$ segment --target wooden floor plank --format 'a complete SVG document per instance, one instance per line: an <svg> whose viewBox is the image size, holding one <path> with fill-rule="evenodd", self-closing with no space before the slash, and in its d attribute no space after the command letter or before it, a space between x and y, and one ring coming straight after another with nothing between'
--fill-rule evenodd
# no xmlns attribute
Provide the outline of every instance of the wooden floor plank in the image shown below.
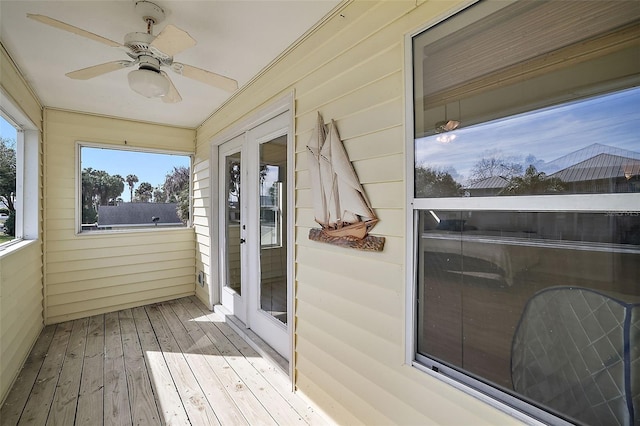
<svg viewBox="0 0 640 426"><path fill-rule="evenodd" d="M238 378L240 386L232 396L239 392L249 404L248 408L252 410L251 414L257 419L270 422L269 418L273 419L274 423L291 425L298 424L306 424L302 419L286 402L277 392L273 392L272 388L253 366L251 366L243 356L224 356L217 348L225 344L230 346L230 342L219 339L215 347L203 329L208 324L193 320L194 316L190 313L180 301L174 301L171 305L174 311L182 321L185 328L194 341L198 342L202 345L206 342L206 347L214 357L206 357L213 370L223 377ZM253 418L248 418L253 424ZM265 407L269 407L268 411Z"/></svg>
<svg viewBox="0 0 640 426"><path fill-rule="evenodd" d="M132 310L133 316L140 339L141 348L144 354L156 400L161 416L162 423L171 426L176 425L189 425L190 423L186 412L177 389L165 360L144 307L139 307Z"/></svg>
<svg viewBox="0 0 640 426"><path fill-rule="evenodd" d="M56 328L56 325L47 325L41 332L21 371L15 381L12 388L0 410L0 426L12 426L17 424L31 392L53 339Z"/></svg>
<svg viewBox="0 0 640 426"><path fill-rule="evenodd" d="M72 328L57 386L56 387L52 406L46 424L52 426L61 426L73 424L75 420L76 410L80 386L83 360L85 351L88 323L88 318L85 318L72 321Z"/></svg>
<svg viewBox="0 0 640 426"><path fill-rule="evenodd" d="M129 399L133 424L138 425L156 425L161 423L161 419L156 404L147 368L140 344L132 313L130 309L119 311L119 317L124 355L126 380L129 393Z"/></svg>
<svg viewBox="0 0 640 426"><path fill-rule="evenodd" d="M129 398L124 363L124 355L119 320L117 312L105 314L105 354L104 367L105 371L104 378L104 425L131 425L132 421L129 403Z"/></svg>
<svg viewBox="0 0 640 426"><path fill-rule="evenodd" d="M89 318L89 323L84 357L83 362L82 373L76 418L77 424L92 425L102 425L104 414L103 398L104 394L103 390L104 384L104 348L105 342L104 325L104 315L97 315Z"/></svg>
<svg viewBox="0 0 640 426"><path fill-rule="evenodd" d="M220 370L213 369L207 360L210 356L216 356L210 348L204 348L201 344L206 342L195 342L184 328L179 319L168 304L160 304L159 309L167 323L186 359L214 411L222 424L240 425L249 423L252 419L244 417L243 401L239 401L231 395L239 389L243 390L242 382L237 376L226 380L221 380L220 375L223 369L229 370L228 365L220 366Z"/></svg>
<svg viewBox="0 0 640 426"><path fill-rule="evenodd" d="M164 357L179 394L186 411L192 424L197 425L214 425L220 423L198 383L186 360L156 305L150 305L146 309Z"/></svg>
<svg viewBox="0 0 640 426"><path fill-rule="evenodd" d="M0 411L0 426L31 425L218 425L264 425L327 424L305 402L291 391L291 384L286 374L259 355L216 314L211 312L197 298L187 298L70 321L44 328Z"/></svg>
<svg viewBox="0 0 640 426"><path fill-rule="evenodd" d="M226 354L225 359L238 375L244 378L245 384L265 407L269 407L269 414L280 424L306 424L312 422L318 424L322 423L319 416L313 416L314 412L297 397L294 398L285 375L275 367L266 362L262 365L254 365L248 360L253 358L262 360L252 348L246 348L247 355L241 353L239 349L233 345L225 334L226 342L225 342L213 316L208 316L208 312L203 311L189 298L178 300L174 306L174 310L183 309L186 315L195 318L204 318L208 320L195 322L205 334L211 335L212 339L216 340L218 348L223 349ZM275 389L273 383L277 376L280 389ZM300 401L298 405L300 412L291 404ZM238 336L234 332L232 336ZM245 342L241 339L244 347ZM221 319L217 322L222 323Z"/></svg>
<svg viewBox="0 0 640 426"><path fill-rule="evenodd" d="M184 306L193 310L192 316L202 318L198 323L210 331L209 335L213 334L225 336L233 345L233 350L237 350L268 381L272 388L284 398L306 422L312 425L325 425L329 424L326 419L316 411L302 398L295 394L292 390L290 378L270 361L258 355L256 351L229 326L224 321L219 315L210 311L196 296L180 299Z"/></svg>
<svg viewBox="0 0 640 426"><path fill-rule="evenodd" d="M66 322L57 325L49 350L41 369L38 375L34 386L18 424L21 425L41 425L45 424L49 413L55 392L72 328L72 322Z"/></svg>

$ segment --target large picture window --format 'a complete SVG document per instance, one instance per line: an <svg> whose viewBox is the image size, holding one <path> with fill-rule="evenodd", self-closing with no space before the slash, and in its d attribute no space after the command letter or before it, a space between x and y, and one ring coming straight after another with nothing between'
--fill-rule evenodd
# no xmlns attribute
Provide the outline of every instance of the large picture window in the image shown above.
<svg viewBox="0 0 640 426"><path fill-rule="evenodd" d="M191 179L191 160L189 155L115 149L97 146L79 145L80 157L80 172L79 225L81 232L127 230L147 228L160 229L184 227L190 223Z"/></svg>
<svg viewBox="0 0 640 426"><path fill-rule="evenodd" d="M640 171L640 47L640 8L636 2L618 1L581 2L520 0L516 2L482 1L412 37L414 107L413 124L412 229L414 252L414 358L416 363L450 377L544 421L592 424L637 424L640 420Z"/></svg>

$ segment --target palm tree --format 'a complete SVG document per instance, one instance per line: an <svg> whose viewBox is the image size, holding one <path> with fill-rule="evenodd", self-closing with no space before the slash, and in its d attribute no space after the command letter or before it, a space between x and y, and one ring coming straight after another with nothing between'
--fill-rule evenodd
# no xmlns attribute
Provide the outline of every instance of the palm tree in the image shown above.
<svg viewBox="0 0 640 426"><path fill-rule="evenodd" d="M137 176L136 175L128 174L125 180L127 182L130 189L130 201L133 202L133 189L135 184L139 181Z"/></svg>
<svg viewBox="0 0 640 426"><path fill-rule="evenodd" d="M143 202L150 202L153 196L153 189L152 185L148 182L141 182L136 192L136 201Z"/></svg>

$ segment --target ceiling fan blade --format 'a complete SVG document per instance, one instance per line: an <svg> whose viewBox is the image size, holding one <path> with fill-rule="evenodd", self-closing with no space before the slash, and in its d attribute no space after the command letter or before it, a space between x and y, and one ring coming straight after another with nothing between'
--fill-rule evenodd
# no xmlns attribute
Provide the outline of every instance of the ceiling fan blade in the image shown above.
<svg viewBox="0 0 640 426"><path fill-rule="evenodd" d="M71 25L43 15L35 14L27 14L27 17L40 22L51 26L60 29L76 34L107 45L113 47L122 47L122 44Z"/></svg>
<svg viewBox="0 0 640 426"><path fill-rule="evenodd" d="M233 92L238 89L238 84L236 80L199 68L184 64L174 62L171 67L177 73L189 78L191 78L206 84L231 92Z"/></svg>
<svg viewBox="0 0 640 426"><path fill-rule="evenodd" d="M168 57L172 57L176 54L186 49L196 45L196 41L185 31L178 28L173 25L169 24L159 33L149 46L154 53L162 55L163 54Z"/></svg>
<svg viewBox="0 0 640 426"><path fill-rule="evenodd" d="M71 79L85 80L104 74L124 68L130 67L137 62L135 61L125 61L121 60L101 64L70 72L65 75Z"/></svg>
<svg viewBox="0 0 640 426"><path fill-rule="evenodd" d="M170 85L169 91L166 96L161 97L162 101L166 103L176 103L181 101L182 99L180 95L174 85L172 81L166 72L162 71L159 72L168 80Z"/></svg>

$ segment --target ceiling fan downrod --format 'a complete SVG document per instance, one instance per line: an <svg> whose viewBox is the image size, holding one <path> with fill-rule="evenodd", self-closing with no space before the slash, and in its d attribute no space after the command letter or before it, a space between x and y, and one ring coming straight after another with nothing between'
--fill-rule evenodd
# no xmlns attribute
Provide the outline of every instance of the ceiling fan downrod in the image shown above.
<svg viewBox="0 0 640 426"><path fill-rule="evenodd" d="M145 0L140 0L135 3L135 7L136 11L146 24L147 26L147 33L152 35L153 25L157 24L164 20L165 16L164 10L159 6L149 1Z"/></svg>

